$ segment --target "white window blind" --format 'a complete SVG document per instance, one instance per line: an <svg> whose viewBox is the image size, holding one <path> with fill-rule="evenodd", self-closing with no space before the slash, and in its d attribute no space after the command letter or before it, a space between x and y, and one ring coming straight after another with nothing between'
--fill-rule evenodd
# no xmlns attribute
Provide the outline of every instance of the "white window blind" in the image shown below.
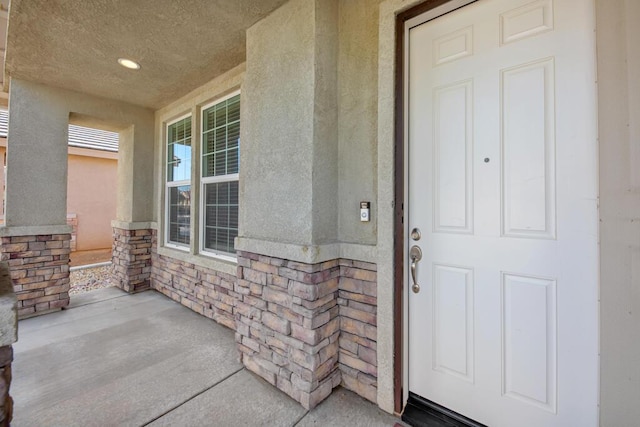
<svg viewBox="0 0 640 427"><path fill-rule="evenodd" d="M201 198L202 202L201 246L204 251L224 255L231 255L235 254L234 245L234 240L238 233L238 188L240 129L240 95L236 94L202 110L202 183Z"/></svg>

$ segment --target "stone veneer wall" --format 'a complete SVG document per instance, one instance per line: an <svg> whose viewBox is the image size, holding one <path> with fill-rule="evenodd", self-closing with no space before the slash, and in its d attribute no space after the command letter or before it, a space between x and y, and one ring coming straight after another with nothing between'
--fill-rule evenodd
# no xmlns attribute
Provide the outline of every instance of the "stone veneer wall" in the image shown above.
<svg viewBox="0 0 640 427"><path fill-rule="evenodd" d="M69 290L70 286L69 275L70 234L53 234L49 235L37 235L2 237L2 243L0 247L0 259L8 263L15 293L18 300L18 317L23 318L46 313L66 307L69 303Z"/></svg>
<svg viewBox="0 0 640 427"><path fill-rule="evenodd" d="M338 367L340 326L338 294L340 268L338 260L317 264L306 264L244 252L238 252L238 282L242 299L236 302L237 316L236 340L241 353L241 360L245 367L257 374L299 402L307 409L313 408L330 394L333 388L340 384L341 379Z"/></svg>
<svg viewBox="0 0 640 427"><path fill-rule="evenodd" d="M151 287L185 306L234 330L236 326L234 307L240 296L234 291L236 280L235 276L230 275L165 256L158 255L156 248L157 234L154 229L153 234L152 267L151 276Z"/></svg>
<svg viewBox="0 0 640 427"><path fill-rule="evenodd" d="M236 340L243 365L299 402L306 408L313 408L330 394L333 388L340 384L375 403L377 399L376 306L376 264L341 259L315 264L307 264L245 252L238 252L237 276L227 274L158 254L156 250L156 235L153 231L151 287L187 307L236 331Z"/></svg>
<svg viewBox="0 0 640 427"><path fill-rule="evenodd" d="M156 231L148 229L129 230L113 227L112 264L115 285L129 293L139 292L151 288L150 281L152 266L151 262L152 240L152 234Z"/></svg>
<svg viewBox="0 0 640 427"><path fill-rule="evenodd" d="M342 385L358 394L375 403L377 402L377 266L374 264L341 259L340 264L340 279L338 303L340 307L341 326L339 364L342 375Z"/></svg>
<svg viewBox="0 0 640 427"><path fill-rule="evenodd" d="M13 360L13 350L11 345L8 345L0 347L0 427L9 426L11 422L13 413L13 401L9 393L11 378L11 364Z"/></svg>

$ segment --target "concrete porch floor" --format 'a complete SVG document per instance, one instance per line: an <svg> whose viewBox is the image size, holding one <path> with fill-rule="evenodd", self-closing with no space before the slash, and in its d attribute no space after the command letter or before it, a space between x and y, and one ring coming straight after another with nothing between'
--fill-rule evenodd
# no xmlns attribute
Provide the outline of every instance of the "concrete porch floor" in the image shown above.
<svg viewBox="0 0 640 427"><path fill-rule="evenodd" d="M13 380L10 391L15 403L13 426L243 426L393 426L401 421L349 391L339 388L325 401L313 410L307 411L287 396L245 369L238 363L233 331L197 314L153 291L130 295L116 288L107 288L71 298L70 309L55 313L19 321L19 341L14 346Z"/></svg>

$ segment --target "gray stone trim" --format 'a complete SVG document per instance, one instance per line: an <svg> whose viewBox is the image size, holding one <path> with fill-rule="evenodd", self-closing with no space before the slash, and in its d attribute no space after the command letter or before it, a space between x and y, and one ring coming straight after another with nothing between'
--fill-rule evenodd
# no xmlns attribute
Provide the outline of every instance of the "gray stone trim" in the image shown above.
<svg viewBox="0 0 640 427"><path fill-rule="evenodd" d="M155 223L146 221L140 222L132 222L116 220L111 220L111 228L117 228L125 230L133 230L154 229L155 227Z"/></svg>
<svg viewBox="0 0 640 427"><path fill-rule="evenodd" d="M0 227L0 237L28 236L41 235L51 235L70 234L72 231L72 226L66 225L50 225L28 226L10 226Z"/></svg>
<svg viewBox="0 0 640 427"><path fill-rule="evenodd" d="M341 258L345 258L367 262L376 262L378 257L377 250L377 246L349 243L342 243L338 242L329 244L319 245L301 245L284 242L280 242L242 237L237 237L235 244L236 250L263 254L283 259L310 264L320 263Z"/></svg>

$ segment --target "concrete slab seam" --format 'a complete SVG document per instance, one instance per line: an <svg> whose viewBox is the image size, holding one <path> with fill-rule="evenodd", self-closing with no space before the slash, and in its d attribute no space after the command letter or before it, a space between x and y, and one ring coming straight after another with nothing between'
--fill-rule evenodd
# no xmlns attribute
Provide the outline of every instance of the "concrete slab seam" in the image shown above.
<svg viewBox="0 0 640 427"><path fill-rule="evenodd" d="M216 382L212 385L204 389L171 408L158 416L143 424L142 423L142 427L147 426L158 420L192 400L222 383L233 376L237 374L246 368L242 367L237 370L231 373L220 380Z"/></svg>

